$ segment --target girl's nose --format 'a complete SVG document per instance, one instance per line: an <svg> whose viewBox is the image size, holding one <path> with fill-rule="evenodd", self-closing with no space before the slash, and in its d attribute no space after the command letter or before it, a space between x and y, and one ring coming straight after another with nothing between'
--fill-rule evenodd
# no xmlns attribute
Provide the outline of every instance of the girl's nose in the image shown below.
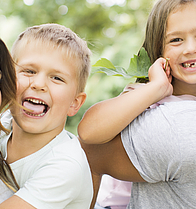
<svg viewBox="0 0 196 209"><path fill-rule="evenodd" d="M195 38L191 38L187 40L185 45L184 54L191 54L196 53L196 39Z"/></svg>

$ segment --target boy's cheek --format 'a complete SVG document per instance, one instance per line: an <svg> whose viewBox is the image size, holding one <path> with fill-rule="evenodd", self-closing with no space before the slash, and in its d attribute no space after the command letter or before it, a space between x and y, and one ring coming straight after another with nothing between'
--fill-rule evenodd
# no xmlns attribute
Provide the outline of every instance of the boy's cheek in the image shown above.
<svg viewBox="0 0 196 209"><path fill-rule="evenodd" d="M23 76L19 75L17 75L17 90L27 88L30 84L30 78L28 77Z"/></svg>

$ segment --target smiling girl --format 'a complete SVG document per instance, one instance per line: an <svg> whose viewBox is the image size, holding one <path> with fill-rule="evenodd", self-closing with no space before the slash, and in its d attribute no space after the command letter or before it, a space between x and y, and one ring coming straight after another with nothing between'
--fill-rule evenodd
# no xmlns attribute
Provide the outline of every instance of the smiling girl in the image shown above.
<svg viewBox="0 0 196 209"><path fill-rule="evenodd" d="M128 208L148 209L161 208L165 209L172 208L196 208L196 139L196 70L196 0L159 0L153 8L148 20L147 24L145 41L143 46L147 51L152 62L154 63L149 70L149 83L125 94L119 96L96 104L87 111L78 127L78 132L90 163L93 175L95 193L91 208L93 208L102 174L106 173L118 179L134 182L132 188L130 204ZM151 105L159 101L159 105L153 109L146 109ZM164 70L166 62L165 58L169 58L169 64L165 74Z"/></svg>

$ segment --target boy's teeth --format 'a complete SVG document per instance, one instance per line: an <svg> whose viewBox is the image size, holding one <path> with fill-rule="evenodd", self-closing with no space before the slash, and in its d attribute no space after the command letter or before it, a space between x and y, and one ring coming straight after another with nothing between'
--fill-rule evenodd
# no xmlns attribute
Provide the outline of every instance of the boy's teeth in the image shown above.
<svg viewBox="0 0 196 209"><path fill-rule="evenodd" d="M42 101L35 99L30 98L28 99L27 100L27 101L38 104L43 104L44 105L46 104Z"/></svg>
<svg viewBox="0 0 196 209"><path fill-rule="evenodd" d="M35 114L27 112L26 112L28 115L38 117L43 116L45 113L44 112L40 114Z"/></svg>

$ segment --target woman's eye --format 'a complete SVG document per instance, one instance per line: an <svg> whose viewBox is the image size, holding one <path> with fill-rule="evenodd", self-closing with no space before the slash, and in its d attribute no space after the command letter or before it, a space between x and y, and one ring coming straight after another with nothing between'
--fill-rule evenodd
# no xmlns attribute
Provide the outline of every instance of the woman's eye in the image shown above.
<svg viewBox="0 0 196 209"><path fill-rule="evenodd" d="M169 42L179 42L183 40L180 38L176 38L174 39L173 39Z"/></svg>

